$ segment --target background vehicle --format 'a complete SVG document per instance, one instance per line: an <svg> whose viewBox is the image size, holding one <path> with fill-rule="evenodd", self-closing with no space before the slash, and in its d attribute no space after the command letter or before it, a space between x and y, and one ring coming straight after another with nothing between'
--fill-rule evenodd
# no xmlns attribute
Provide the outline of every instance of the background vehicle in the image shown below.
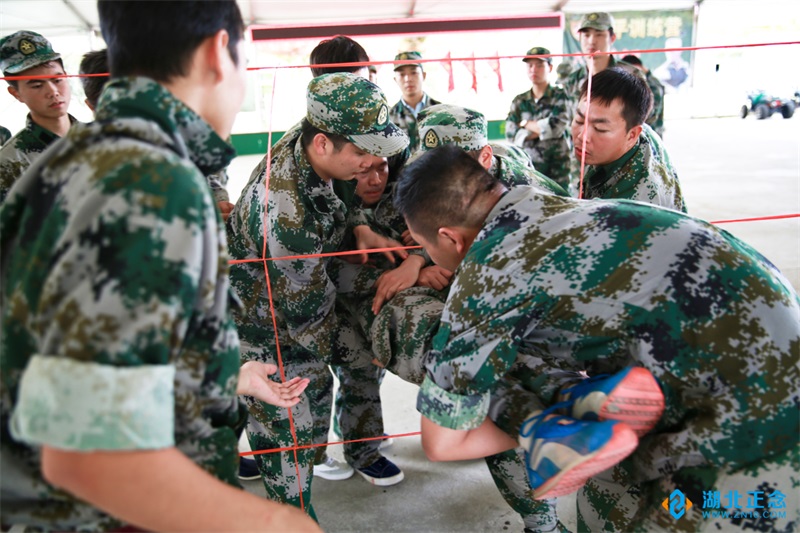
<svg viewBox="0 0 800 533"><path fill-rule="evenodd" d="M758 90L749 93L747 96L748 102L741 107L740 112L741 118L746 118L750 112L754 113L757 119L762 120L770 117L775 113L780 113L783 117L787 119L792 117L796 108L800 102L797 101L800 97L799 93L795 91L794 98L783 98L775 97L768 93L762 90Z"/></svg>

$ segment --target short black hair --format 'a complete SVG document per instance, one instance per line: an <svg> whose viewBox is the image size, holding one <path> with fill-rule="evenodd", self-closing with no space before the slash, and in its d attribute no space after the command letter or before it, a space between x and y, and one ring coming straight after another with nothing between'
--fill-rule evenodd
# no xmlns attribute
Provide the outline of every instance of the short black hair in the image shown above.
<svg viewBox="0 0 800 533"><path fill-rule="evenodd" d="M439 228L446 226L480 227L488 214L475 206L477 200L497 186L498 180L483 168L473 157L456 145L448 144L426 152L402 170L395 190L394 205L414 231L419 233L427 239L434 240Z"/></svg>
<svg viewBox="0 0 800 533"><path fill-rule="evenodd" d="M642 61L637 56L630 54L628 54L621 58L621 61L635 66L642 67L643 65Z"/></svg>
<svg viewBox="0 0 800 533"><path fill-rule="evenodd" d="M107 52L104 48L103 50L87 52L82 58L79 68L79 74L100 74L109 72L107 56ZM97 102L104 86L110 77L107 76L94 76L90 77L81 77L81 82L87 99L92 108L97 107Z"/></svg>
<svg viewBox="0 0 800 533"><path fill-rule="evenodd" d="M311 145L314 137L318 134L324 134L332 143L336 152L340 151L349 140L342 135L330 133L322 130L314 126L304 117L301 122L301 140L304 147L307 147Z"/></svg>
<svg viewBox="0 0 800 533"><path fill-rule="evenodd" d="M62 70L66 71L61 58L52 60L30 68L34 68L52 63L57 63L61 66ZM15 89L19 89L19 80L7 80L6 81L9 85ZM4 76L25 76L28 69L27 70L14 74L3 73Z"/></svg>
<svg viewBox="0 0 800 533"><path fill-rule="evenodd" d="M310 65L325 64L364 62L369 61L369 57L364 49L359 43L352 39L343 35L339 35L329 39L321 41L312 51L310 55ZM317 77L323 74L342 72L353 73L365 67L353 66L343 66L316 68L312 66L311 68L313 76Z"/></svg>
<svg viewBox="0 0 800 533"><path fill-rule="evenodd" d="M191 57L202 41L225 29L229 36L228 51L235 64L239 63L237 47L243 36L244 24L236 0L164 0L154 1L132 0L98 0L98 11L102 33L108 47L108 60L112 77L136 75L149 77L159 82L166 82L189 73Z"/></svg>
<svg viewBox="0 0 800 533"><path fill-rule="evenodd" d="M591 100L609 106L618 98L623 105L622 114L628 130L636 126L642 125L650 113L653 105L653 98L651 90L640 72L634 73L623 67L615 66L606 69L596 74L591 78L592 88ZM579 100L587 95L588 78L583 84Z"/></svg>

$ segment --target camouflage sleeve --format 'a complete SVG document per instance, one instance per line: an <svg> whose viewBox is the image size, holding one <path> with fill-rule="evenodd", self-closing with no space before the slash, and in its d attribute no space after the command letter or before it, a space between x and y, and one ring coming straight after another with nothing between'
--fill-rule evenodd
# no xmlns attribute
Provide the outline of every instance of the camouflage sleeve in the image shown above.
<svg viewBox="0 0 800 533"><path fill-rule="evenodd" d="M512 143L519 128L518 124L521 120L520 103L520 99L518 95L511 103L511 107L506 120L505 127L505 136L506 140Z"/></svg>
<svg viewBox="0 0 800 533"><path fill-rule="evenodd" d="M530 294L526 280L511 272L505 272L474 262L470 263L468 255L467 262L462 264L443 312L441 325L435 338L427 367L427 376L418 396L417 409L425 416L441 426L460 430L477 428L487 416L491 391L516 361L520 338L533 320L533 298L524 301L519 296Z"/></svg>
<svg viewBox="0 0 800 533"><path fill-rule="evenodd" d="M193 344L186 332L202 290L207 291L210 272L216 272L219 248L210 253L205 226L216 214L208 199L201 177L189 162L165 166L163 161L136 159L136 165L114 170L114 193L94 192L102 201L84 202L85 190L63 194L68 199L54 207L47 224L62 224L59 254L45 265L36 266L35 260L27 270L14 267L9 271L26 272L26 280L8 280L14 284L39 280L40 292L16 290L9 297L37 304L41 311L26 318L30 330L38 332L40 352L26 372L14 416L14 426L20 438L35 443L76 450L104 449L109 450L153 449L174 445L173 379L175 358ZM34 260L37 256L21 254L14 262ZM33 239L23 232L19 240ZM136 179L125 179L131 173Z"/></svg>
<svg viewBox="0 0 800 533"><path fill-rule="evenodd" d="M213 196L215 203L226 202L230 202L230 198L226 188L228 181L228 176L226 170L223 169L206 177Z"/></svg>
<svg viewBox="0 0 800 533"><path fill-rule="evenodd" d="M554 87L554 95L551 102L547 107L549 112L546 116L537 121L541 131L539 138L542 140L557 139L563 136L567 128L569 120L569 102L565 92Z"/></svg>
<svg viewBox="0 0 800 533"><path fill-rule="evenodd" d="M12 186L30 165L30 161L26 158L22 152L15 150L12 140L5 144L0 151L0 206L4 202L7 195Z"/></svg>

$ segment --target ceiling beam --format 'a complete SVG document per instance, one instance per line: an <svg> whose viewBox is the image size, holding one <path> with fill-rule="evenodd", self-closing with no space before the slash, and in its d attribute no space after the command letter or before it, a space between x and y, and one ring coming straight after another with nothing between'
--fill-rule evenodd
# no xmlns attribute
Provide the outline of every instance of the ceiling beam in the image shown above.
<svg viewBox="0 0 800 533"><path fill-rule="evenodd" d="M84 17L82 13L68 0L61 0L73 13L80 21L86 30L91 31L95 29L90 21Z"/></svg>

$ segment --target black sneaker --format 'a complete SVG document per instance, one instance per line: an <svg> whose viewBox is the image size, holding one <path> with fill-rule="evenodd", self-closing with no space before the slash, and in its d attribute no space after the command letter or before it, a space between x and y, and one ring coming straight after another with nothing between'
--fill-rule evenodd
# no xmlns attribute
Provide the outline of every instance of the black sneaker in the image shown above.
<svg viewBox="0 0 800 533"><path fill-rule="evenodd" d="M261 478L261 475L258 469L256 461L253 459L244 457L240 457L239 469L238 476L240 480L256 480Z"/></svg>
<svg viewBox="0 0 800 533"><path fill-rule="evenodd" d="M379 486L389 486L394 485L400 482L404 479L404 474L396 465L384 457L382 457L367 468L357 469L359 474L372 484Z"/></svg>

